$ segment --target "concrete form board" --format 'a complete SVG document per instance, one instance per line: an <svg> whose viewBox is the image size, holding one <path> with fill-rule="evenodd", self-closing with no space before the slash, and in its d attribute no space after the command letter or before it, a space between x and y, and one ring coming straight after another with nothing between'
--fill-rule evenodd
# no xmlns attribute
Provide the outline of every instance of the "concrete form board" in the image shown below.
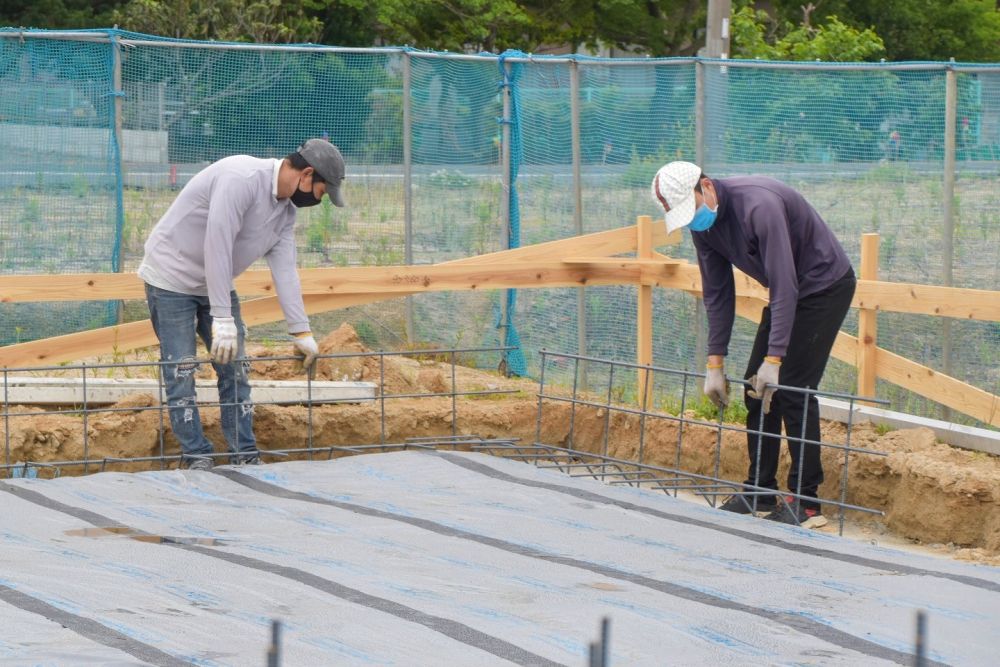
<svg viewBox="0 0 1000 667"><path fill-rule="evenodd" d="M929 657L939 664L995 665L995 639L1000 629L1000 573L996 569L919 556L713 510L650 491L613 487L520 463L473 454L403 452L198 472L103 473L85 477L0 482L3 497L0 593L0 663L77 664L87 660L104 664L263 664L271 618L284 622L284 664L581 665L604 617L611 618L611 665L703 664L896 664L909 662L916 609L929 611ZM119 526L173 541L140 541L118 534L80 535L96 525Z"/></svg>
<svg viewBox="0 0 1000 667"><path fill-rule="evenodd" d="M960 448L1000 455L1000 432L882 409L865 405L854 404L852 423L872 422L898 429L915 428L929 428L935 433L935 437L942 442ZM821 397L819 399L821 418L846 423L852 411L849 403Z"/></svg>
<svg viewBox="0 0 1000 667"><path fill-rule="evenodd" d="M254 402L259 403L292 404L305 403L309 397L315 402L360 402L374 399L376 394L376 384L368 382L330 381L314 381L309 383L305 380L277 381L271 380L251 380ZM84 405L84 383L82 379L70 378L22 377L8 377L7 382L8 404L63 405ZM155 379L86 378L86 396L88 405L105 405L117 402L137 393L148 393L158 398L160 389ZM218 403L218 394L215 382L210 380L198 380L196 384L198 401L204 403Z"/></svg>

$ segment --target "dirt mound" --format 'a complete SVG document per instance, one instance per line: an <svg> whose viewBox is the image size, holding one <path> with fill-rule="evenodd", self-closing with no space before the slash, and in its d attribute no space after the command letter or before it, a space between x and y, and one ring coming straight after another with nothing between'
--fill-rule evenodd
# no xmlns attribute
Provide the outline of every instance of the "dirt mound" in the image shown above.
<svg viewBox="0 0 1000 667"><path fill-rule="evenodd" d="M317 363L315 380L374 382L386 395L397 394L441 393L450 391L450 380L438 363L405 356L369 354L373 351L365 347L354 328L346 322L317 343L322 355L344 355L320 359ZM294 360L265 360L253 362L250 377L260 379L281 380L304 379L301 363ZM295 356L295 347L290 346L278 349L255 346L248 348L247 353L250 357Z"/></svg>

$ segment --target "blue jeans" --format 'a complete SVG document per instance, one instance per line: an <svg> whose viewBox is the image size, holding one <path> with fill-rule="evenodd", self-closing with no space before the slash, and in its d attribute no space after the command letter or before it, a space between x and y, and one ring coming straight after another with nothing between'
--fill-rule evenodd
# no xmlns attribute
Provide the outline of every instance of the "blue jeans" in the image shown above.
<svg viewBox="0 0 1000 667"><path fill-rule="evenodd" d="M201 456L213 453L213 445L204 435L196 398L195 375L199 365L196 359L196 334L201 337L207 348L211 350L211 318L209 297L183 294L162 289L146 284L145 289L153 328L160 342L160 360L166 362L162 368L171 427L180 444L184 457ZM216 373L221 415L221 427L230 452L255 452L257 448L253 428L253 409L248 378L249 362L236 361L226 365L212 364ZM235 290L231 294L232 312L238 332L238 359L245 356L245 327L240 314L240 306Z"/></svg>

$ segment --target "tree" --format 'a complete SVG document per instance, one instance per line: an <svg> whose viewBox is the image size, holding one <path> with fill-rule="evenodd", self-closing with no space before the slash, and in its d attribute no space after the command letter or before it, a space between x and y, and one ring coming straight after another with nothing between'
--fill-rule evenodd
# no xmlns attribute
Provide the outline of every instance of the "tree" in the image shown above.
<svg viewBox="0 0 1000 667"><path fill-rule="evenodd" d="M552 47L612 46L654 56L691 55L698 49L698 37L704 26L705 0L331 0L319 14L325 26L322 38L323 43L346 45L408 45L424 49L497 52L513 49L536 53Z"/></svg>
<svg viewBox="0 0 1000 667"><path fill-rule="evenodd" d="M7 0L0 4L0 24L9 26L57 29L73 29L98 27L110 24L110 17L114 7L119 3L113 0Z"/></svg>
<svg viewBox="0 0 1000 667"><path fill-rule="evenodd" d="M894 61L911 60L925 60L942 61L953 57L957 60L969 62L1000 62L1000 11L995 0L813 0L814 8L813 15L822 23L829 16L836 15L846 24L858 29L870 28L883 39L886 59ZM781 21L795 21L800 14L803 0L772 0L769 4L770 15Z"/></svg>
<svg viewBox="0 0 1000 667"><path fill-rule="evenodd" d="M765 12L746 5L739 7L732 17L731 49L734 57L800 61L813 60L840 62L862 61L876 58L885 53L885 47L880 37L871 29L859 30L845 24L836 16L827 16L825 24L813 25L811 15L816 6L810 4L803 7L803 18L800 24L794 25L789 22L779 22Z"/></svg>
<svg viewBox="0 0 1000 667"><path fill-rule="evenodd" d="M263 43L302 43L316 40L322 32L322 23L317 17L307 14L305 9L321 9L326 3L322 0L308 0L304 2L288 2L281 0L252 0L245 2L238 0L131 0L114 12L113 19L122 29L175 38Z"/></svg>

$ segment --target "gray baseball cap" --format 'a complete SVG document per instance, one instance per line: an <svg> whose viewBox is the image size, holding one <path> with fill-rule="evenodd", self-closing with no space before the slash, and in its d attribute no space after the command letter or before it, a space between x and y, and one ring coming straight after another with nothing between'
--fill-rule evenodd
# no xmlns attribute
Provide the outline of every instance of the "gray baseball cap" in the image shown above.
<svg viewBox="0 0 1000 667"><path fill-rule="evenodd" d="M314 138L306 141L296 150L299 154L316 172L326 183L326 191L334 205L341 207L346 206L339 188L345 176L345 162L338 148L325 139Z"/></svg>

